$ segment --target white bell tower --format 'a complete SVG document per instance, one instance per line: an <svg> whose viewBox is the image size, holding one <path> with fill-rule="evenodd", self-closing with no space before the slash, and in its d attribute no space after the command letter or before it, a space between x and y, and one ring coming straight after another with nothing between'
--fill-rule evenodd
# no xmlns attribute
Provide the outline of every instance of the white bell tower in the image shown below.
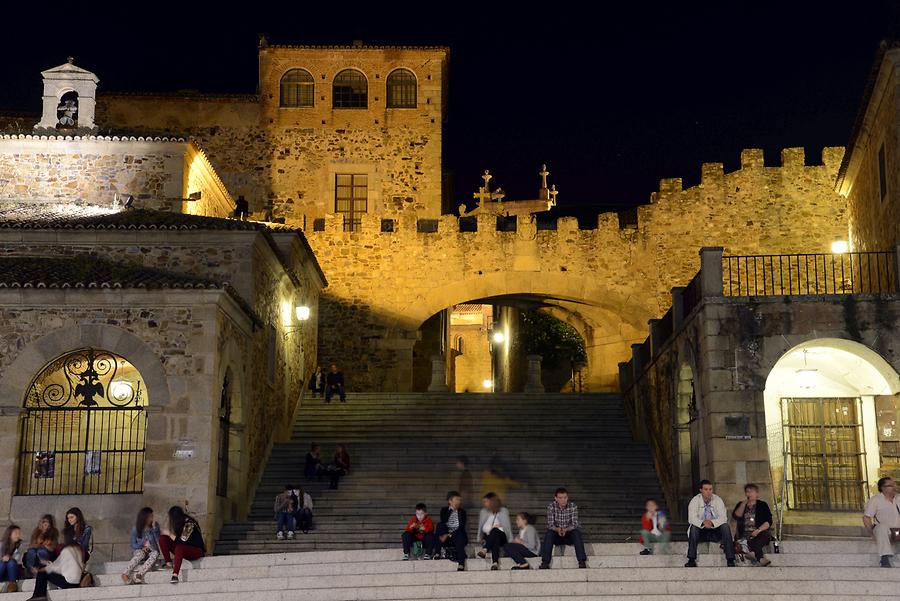
<svg viewBox="0 0 900 601"><path fill-rule="evenodd" d="M96 103L96 90L98 79L95 74L74 65L74 59L70 56L67 62L59 66L42 72L44 86L42 118L40 122L35 125L35 129L92 129L96 127L94 122Z"/></svg>

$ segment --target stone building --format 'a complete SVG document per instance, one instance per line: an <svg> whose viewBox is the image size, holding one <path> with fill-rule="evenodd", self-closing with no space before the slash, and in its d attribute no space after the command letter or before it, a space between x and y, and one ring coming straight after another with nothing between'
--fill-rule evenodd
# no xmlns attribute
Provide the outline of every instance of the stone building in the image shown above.
<svg viewBox="0 0 900 601"><path fill-rule="evenodd" d="M308 373L315 367L318 299L326 280L302 232L286 226L233 219L236 203L199 146L180 137L137 136L125 131L105 136L85 124L89 106L81 95L65 104L66 76L95 82L93 75L71 64L46 72L54 79L45 86L64 91L45 105L45 116L33 132L0 135L0 431L3 444L0 484L0 520L29 525L40 511L62 516L70 506L81 506L95 526L95 553L102 558L127 554L122 537L138 508L149 504L162 514L170 505L187 501L206 532L215 533L223 521L244 515L274 440L287 436ZM56 101L67 110L57 117Z"/></svg>

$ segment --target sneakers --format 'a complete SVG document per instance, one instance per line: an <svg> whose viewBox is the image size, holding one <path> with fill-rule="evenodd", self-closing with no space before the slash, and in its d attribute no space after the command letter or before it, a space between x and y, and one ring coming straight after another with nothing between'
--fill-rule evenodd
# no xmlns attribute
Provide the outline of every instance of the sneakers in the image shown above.
<svg viewBox="0 0 900 601"><path fill-rule="evenodd" d="M731 560L727 560L727 567L736 567L735 560L733 559L729 559Z"/></svg>
<svg viewBox="0 0 900 601"><path fill-rule="evenodd" d="M408 553L404 553L403 556L402 560L404 561L408 561L410 560L410 556Z"/></svg>
<svg viewBox="0 0 900 601"><path fill-rule="evenodd" d="M279 531L276 534L276 539L279 540L284 540L284 536L283 532Z"/></svg>
<svg viewBox="0 0 900 601"><path fill-rule="evenodd" d="M465 571L465 566L462 564L458 564L457 571L460 572Z"/></svg>
<svg viewBox="0 0 900 601"><path fill-rule="evenodd" d="M170 580L170 584L178 584L179 582L179 575L173 573L173 574Z"/></svg>
<svg viewBox="0 0 900 601"><path fill-rule="evenodd" d="M891 560L891 556L889 555L882 555L881 558L880 563L880 567L883 567L888 568L892 567Z"/></svg>
<svg viewBox="0 0 900 601"><path fill-rule="evenodd" d="M500 567L499 563L495 562L496 563L492 563L490 569L492 571L497 571L501 568Z"/></svg>
<svg viewBox="0 0 900 601"><path fill-rule="evenodd" d="M289 531L287 534L287 539L291 540L294 539L295 534L293 531Z"/></svg>
<svg viewBox="0 0 900 601"><path fill-rule="evenodd" d="M759 559L759 564L761 567L765 567L771 565L771 561L767 558L763 557L760 561Z"/></svg>
<svg viewBox="0 0 900 601"><path fill-rule="evenodd" d="M579 561L578 564L578 568L581 569L586 569L587 567L587 565L585 561Z"/></svg>
<svg viewBox="0 0 900 601"><path fill-rule="evenodd" d="M689 559L685 565L684 566L684 567L689 568L693 568L697 567L697 562L693 559Z"/></svg>
<svg viewBox="0 0 900 601"><path fill-rule="evenodd" d="M432 556L431 555L426 553L427 554L423 554L422 559L425 560L431 560L432 558Z"/></svg>
<svg viewBox="0 0 900 601"><path fill-rule="evenodd" d="M645 556L649 555L653 555L653 553L652 549L646 548L641 551L640 551L639 555Z"/></svg>

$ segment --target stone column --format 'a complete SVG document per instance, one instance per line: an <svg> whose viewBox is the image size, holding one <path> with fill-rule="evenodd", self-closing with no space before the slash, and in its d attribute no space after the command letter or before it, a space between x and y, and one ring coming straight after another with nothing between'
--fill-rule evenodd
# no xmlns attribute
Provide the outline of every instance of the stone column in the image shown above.
<svg viewBox="0 0 900 601"><path fill-rule="evenodd" d="M446 392L450 390L446 382L446 365L444 359L441 355L433 355L431 359L432 363L432 378L427 390L430 392Z"/></svg>
<svg viewBox="0 0 900 601"><path fill-rule="evenodd" d="M650 345L650 356L651 360L657 356L661 345L659 324L661 319L650 319L648 321Z"/></svg>
<svg viewBox="0 0 900 601"><path fill-rule="evenodd" d="M541 368L542 356L538 355L527 355L527 379L524 388L524 392L529 393L540 393L545 391L544 387L541 380Z"/></svg>
<svg viewBox="0 0 900 601"><path fill-rule="evenodd" d="M705 298L710 297L723 297L723 268L722 270L723 247L704 247L700 249L701 267L701 296Z"/></svg>

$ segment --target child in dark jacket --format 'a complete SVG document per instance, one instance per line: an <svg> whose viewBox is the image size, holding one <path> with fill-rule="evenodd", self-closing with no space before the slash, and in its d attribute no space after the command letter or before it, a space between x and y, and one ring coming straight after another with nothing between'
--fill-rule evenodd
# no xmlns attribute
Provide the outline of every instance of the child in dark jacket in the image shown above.
<svg viewBox="0 0 900 601"><path fill-rule="evenodd" d="M423 560L430 560L435 541L435 527L433 522L427 513L427 506L423 503L418 503L415 508L415 514L408 522L402 535L403 551L403 560L409 560L413 543L417 541L422 543L423 547Z"/></svg>

